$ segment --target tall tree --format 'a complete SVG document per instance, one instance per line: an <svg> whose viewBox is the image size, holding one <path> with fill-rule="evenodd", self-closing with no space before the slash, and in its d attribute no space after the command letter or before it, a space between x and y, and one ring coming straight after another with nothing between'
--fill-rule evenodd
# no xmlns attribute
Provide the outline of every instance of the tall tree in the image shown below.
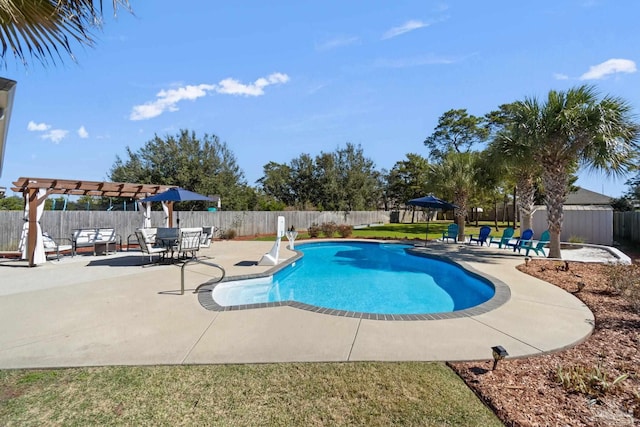
<svg viewBox="0 0 640 427"><path fill-rule="evenodd" d="M458 241L464 241L465 237L465 219L469 206L469 200L476 189L479 156L478 152L463 152L449 151L445 157L439 162L431 165L431 180L442 193L445 198L452 199L454 204L459 207L455 210L456 222L458 225Z"/></svg>
<svg viewBox="0 0 640 427"><path fill-rule="evenodd" d="M541 166L546 205L548 213L548 223L551 236L549 257L561 258L560 237L563 219L563 205L566 198L572 171L578 166L604 171L611 174L627 172L633 165L638 153L638 139L640 128L631 118L632 107L625 101L619 98L608 96L600 97L594 87L585 85L573 88L566 91L550 91L544 103L533 97L517 102L512 119L515 139L519 141L530 141L533 148L531 160Z"/></svg>
<svg viewBox="0 0 640 427"><path fill-rule="evenodd" d="M394 206L403 205L409 200L423 196L429 193L429 179L430 167L427 159L415 153L408 153L405 160L399 161L395 163L388 176L388 182L389 196L394 202ZM413 211L412 222L414 221L415 211L415 207L412 206Z"/></svg>
<svg viewBox="0 0 640 427"><path fill-rule="evenodd" d="M315 164L313 158L308 154L302 154L290 162L291 176L291 185L295 201L295 206L299 209L304 210L310 207L316 199L318 191L318 187L315 175Z"/></svg>
<svg viewBox="0 0 640 427"><path fill-rule="evenodd" d="M516 183L517 193L516 203L520 212L521 228L527 229L532 227L532 217L535 205L536 185L539 181L542 174L542 170L539 164L532 161L535 148L534 140L529 136L517 130L513 119L515 115L519 114L517 110L520 105L516 103L500 105L499 110L489 113L486 117L488 122L494 131L494 135L487 151L492 160L510 179Z"/></svg>
<svg viewBox="0 0 640 427"><path fill-rule="evenodd" d="M327 210L342 211L374 209L381 195L378 177L373 161L365 157L361 146L347 143L345 148L339 148L333 153L322 153L316 157L315 162L314 182L317 186L314 203L317 207Z"/></svg>
<svg viewBox="0 0 640 427"><path fill-rule="evenodd" d="M625 183L629 188L626 194L626 197L636 202L636 203L640 202L640 171L636 176L630 179Z"/></svg>
<svg viewBox="0 0 640 427"><path fill-rule="evenodd" d="M56 57L61 58L61 49L74 58L71 46L70 39L82 45L89 46L94 46L94 37L91 31L101 25L103 14L102 0L5 0L0 2L0 37L2 41L2 63L6 66L6 56L9 51L21 62L26 66L30 57L46 65L49 59L54 63ZM113 0L114 14L120 6L131 12L128 0Z"/></svg>
<svg viewBox="0 0 640 427"><path fill-rule="evenodd" d="M459 153L470 151L475 144L480 143L486 140L489 134L489 130L483 117L478 117L468 114L466 109L453 109L446 112L439 118L438 123L431 135L425 139L424 144L429 149L430 157L434 159L443 158L450 151L454 151Z"/></svg>
<svg viewBox="0 0 640 427"><path fill-rule="evenodd" d="M200 140L193 131L182 130L175 136L167 136L163 138L157 135L136 152L127 147L128 159L123 160L118 155L110 173L110 180L118 182L134 182L181 186L189 190L208 195L220 194L224 209L237 210L247 209L250 202L251 195L242 172L237 163L235 156L224 142L220 141L218 137L205 134ZM206 202L183 202L177 207L182 210L192 208L204 208Z"/></svg>
<svg viewBox="0 0 640 427"><path fill-rule="evenodd" d="M272 161L263 166L263 176L257 181L261 186L263 192L267 195L272 197L288 206L292 206L295 202L295 195L292 186L292 168L285 164L280 164Z"/></svg>

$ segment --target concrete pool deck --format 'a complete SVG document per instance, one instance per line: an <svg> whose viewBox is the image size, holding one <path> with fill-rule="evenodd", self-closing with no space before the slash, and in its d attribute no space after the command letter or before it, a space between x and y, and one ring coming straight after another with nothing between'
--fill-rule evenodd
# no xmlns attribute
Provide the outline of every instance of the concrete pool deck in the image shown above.
<svg viewBox="0 0 640 427"><path fill-rule="evenodd" d="M572 346L586 339L593 329L594 317L590 310L573 295L545 282L519 272L515 267L523 262L523 257L508 250L464 245L430 242L425 251L449 257L508 284L511 298L500 307L479 315L443 320L385 321L327 315L286 306L232 311L211 311L203 308L192 290L207 279L207 266L194 264L188 267L185 295L180 295L180 264L142 266L143 259L139 252L119 252L115 255L66 257L35 268L26 268L26 262L0 259L0 369L117 365L130 365L347 361L445 361L491 359L491 346L501 345L514 357L534 356ZM226 268L228 277L260 274L272 268L254 265L272 246L273 242L217 241L200 253ZM296 255L282 244L281 262Z"/></svg>

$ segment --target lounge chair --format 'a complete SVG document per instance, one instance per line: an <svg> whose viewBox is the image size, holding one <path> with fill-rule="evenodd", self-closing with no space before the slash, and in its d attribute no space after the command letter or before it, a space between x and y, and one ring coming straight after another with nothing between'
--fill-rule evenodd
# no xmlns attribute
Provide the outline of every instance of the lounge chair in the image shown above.
<svg viewBox="0 0 640 427"><path fill-rule="evenodd" d="M513 251L519 250L519 248L532 240L534 233L533 229L525 229L521 234L519 238L513 239L505 244L508 247L513 247Z"/></svg>
<svg viewBox="0 0 640 427"><path fill-rule="evenodd" d="M503 230L503 233L501 237L490 237L490 241L488 242L488 246L489 246L494 243L498 245L500 249L501 248L507 244L513 237L514 232L515 232L514 228L510 227L508 227Z"/></svg>
<svg viewBox="0 0 640 427"><path fill-rule="evenodd" d="M55 253L57 261L61 260L60 259L60 252L68 251L72 251L72 245L70 244L65 245L61 245L55 240L47 233L43 231L42 238L43 236L43 241L45 252L47 255ZM59 241L64 238L58 238Z"/></svg>
<svg viewBox="0 0 640 427"><path fill-rule="evenodd" d="M545 256L544 248L550 241L550 234L549 230L545 230L540 237L539 241L530 240L522 243L518 248L519 253L521 249L525 249L525 256L528 256L530 251L534 251L536 255L543 254L541 255ZM534 247L534 242L536 243Z"/></svg>
<svg viewBox="0 0 640 427"><path fill-rule="evenodd" d="M489 235L491 232L491 227L487 226L482 226L479 231L479 235L475 238L473 234L470 235L469 244L471 244L471 242L478 242L476 243L482 246L485 242L489 245L486 240L490 237Z"/></svg>
<svg viewBox="0 0 640 427"><path fill-rule="evenodd" d="M149 261L153 263L153 255L159 255L158 262L161 258L163 259L167 251L167 247L158 246L154 246L148 243L144 232L138 229L135 233L138 240L139 245L143 255L143 257L147 255L149 256Z"/></svg>
<svg viewBox="0 0 640 427"><path fill-rule="evenodd" d="M442 237L443 242L446 238L446 240L451 239L455 242L457 241L458 231L458 225L454 223L449 225L447 229L447 230L443 232Z"/></svg>
<svg viewBox="0 0 640 427"><path fill-rule="evenodd" d="M42 235L44 250L46 258L47 257L54 254L59 262L60 258L61 252L71 251L72 247L71 243L70 239L60 238L53 239L47 232L43 232ZM29 232L23 232L23 233L19 242L19 247L18 251L22 253ZM62 245L58 242L62 240L68 240L71 244Z"/></svg>

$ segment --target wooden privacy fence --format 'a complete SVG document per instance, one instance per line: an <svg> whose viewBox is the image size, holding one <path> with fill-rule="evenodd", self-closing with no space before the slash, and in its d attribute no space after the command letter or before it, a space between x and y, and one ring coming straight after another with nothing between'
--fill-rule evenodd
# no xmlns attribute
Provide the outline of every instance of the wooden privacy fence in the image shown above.
<svg viewBox="0 0 640 427"><path fill-rule="evenodd" d="M640 212L636 211L631 211L629 212L615 212L613 218L614 238L618 241L623 241L640 242Z"/></svg>
<svg viewBox="0 0 640 427"><path fill-rule="evenodd" d="M181 227L216 226L223 232L234 228L237 236L252 236L260 234L276 234L277 216L285 216L286 229L292 226L299 230L305 230L313 223L319 224L332 221L338 224L358 225L389 222L389 212L379 211L336 212L294 211L274 212L268 211L180 211L175 214L179 221ZM131 211L45 211L41 220L42 230L54 238L59 237L70 238L73 229L92 227L104 227L115 228L123 243L127 243L127 237L133 234L135 229L142 226L143 216L141 212ZM24 221L22 211L0 211L0 250L10 251L17 250ZM152 227L164 227L164 214L160 211L152 211L151 216Z"/></svg>

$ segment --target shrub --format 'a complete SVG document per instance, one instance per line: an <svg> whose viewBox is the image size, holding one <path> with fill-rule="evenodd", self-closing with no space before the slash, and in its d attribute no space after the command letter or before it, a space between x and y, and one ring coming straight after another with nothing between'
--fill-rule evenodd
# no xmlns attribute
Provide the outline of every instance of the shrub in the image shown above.
<svg viewBox="0 0 640 427"><path fill-rule="evenodd" d="M559 365L556 372L556 379L566 390L583 394L593 397L600 397L608 393L612 393L616 391L618 384L628 378L629 374L624 374L620 375L612 381L608 379L606 374L600 365L590 368L578 365L564 368Z"/></svg>
<svg viewBox="0 0 640 427"><path fill-rule="evenodd" d="M344 224L340 224L337 228L338 233L341 237L346 238L351 236L353 232L353 227L350 225Z"/></svg>
<svg viewBox="0 0 640 427"><path fill-rule="evenodd" d="M338 227L335 222L326 222L322 224L321 223L320 227L325 237L330 238L334 236L338 229Z"/></svg>
<svg viewBox="0 0 640 427"><path fill-rule="evenodd" d="M583 237L574 235L571 235L568 240L569 243L580 244L584 243L585 241L585 239Z"/></svg>
<svg viewBox="0 0 640 427"><path fill-rule="evenodd" d="M321 229L320 228L316 223L312 223L309 227L307 231L307 234L308 232L310 238L315 238L319 237Z"/></svg>
<svg viewBox="0 0 640 427"><path fill-rule="evenodd" d="M235 229L229 229L227 230L221 231L220 235L222 239L231 240L235 238L237 234Z"/></svg>
<svg viewBox="0 0 640 427"><path fill-rule="evenodd" d="M607 290L613 294L623 296L631 305L636 312L640 312L640 268L635 265L612 264L606 268Z"/></svg>

